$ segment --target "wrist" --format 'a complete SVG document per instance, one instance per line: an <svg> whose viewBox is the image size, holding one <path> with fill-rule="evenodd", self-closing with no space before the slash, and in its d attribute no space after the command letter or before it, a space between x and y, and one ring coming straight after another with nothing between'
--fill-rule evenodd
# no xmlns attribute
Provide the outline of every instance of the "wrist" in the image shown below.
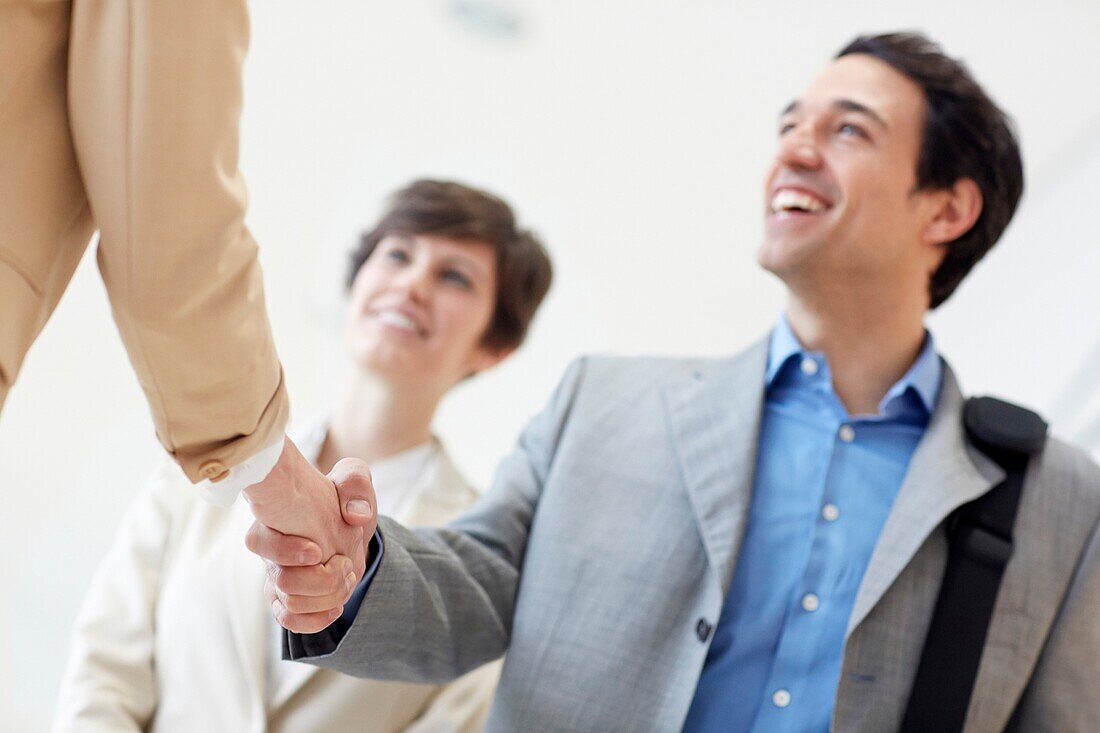
<svg viewBox="0 0 1100 733"><path fill-rule="evenodd" d="M275 463L263 477L245 487L242 492L250 504L268 504L274 501L288 499L288 493L296 487L293 480L296 449L293 443L284 436L281 446L281 451Z"/></svg>

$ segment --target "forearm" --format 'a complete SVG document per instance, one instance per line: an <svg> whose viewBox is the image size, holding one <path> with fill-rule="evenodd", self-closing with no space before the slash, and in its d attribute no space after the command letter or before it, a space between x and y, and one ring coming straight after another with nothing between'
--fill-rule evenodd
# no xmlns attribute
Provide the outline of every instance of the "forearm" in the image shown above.
<svg viewBox="0 0 1100 733"><path fill-rule="evenodd" d="M353 623L340 634L289 635L290 657L361 677L436 684L447 682L503 655L507 649L519 569L495 551L464 533L446 529L410 530L383 516L378 524L385 550Z"/></svg>
<svg viewBox="0 0 1100 733"><path fill-rule="evenodd" d="M257 247L244 224L246 192L238 167L239 123L243 97L241 73L249 32L245 0L191 0L180 2L89 0L72 4L68 89L70 125L80 170L100 238L97 258L119 330L148 400L159 438L193 481L216 476L271 444L285 429L288 403L266 313Z"/></svg>

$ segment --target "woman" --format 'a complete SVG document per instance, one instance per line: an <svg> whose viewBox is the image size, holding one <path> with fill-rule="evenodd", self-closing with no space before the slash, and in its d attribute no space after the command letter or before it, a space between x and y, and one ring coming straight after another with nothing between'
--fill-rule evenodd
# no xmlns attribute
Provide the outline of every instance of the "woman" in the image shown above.
<svg viewBox="0 0 1100 733"><path fill-rule="evenodd" d="M204 503L173 464L163 467L125 521L116 542L96 574L77 624L72 654L59 699L54 730L255 731L450 731L481 729L500 664L487 665L444 687L361 680L281 659L281 636L263 601L264 565L244 548L243 537L253 518L242 500L226 511ZM327 419L305 429L295 441L324 473L341 457L356 456L370 462L380 512L415 525L441 524L460 514L476 497L431 433L431 422L442 396L458 382L494 366L518 347L551 281L551 263L536 237L517 228L511 209L496 197L456 183L419 181L396 193L380 223L364 235L351 260L346 340L356 368L344 395Z"/></svg>

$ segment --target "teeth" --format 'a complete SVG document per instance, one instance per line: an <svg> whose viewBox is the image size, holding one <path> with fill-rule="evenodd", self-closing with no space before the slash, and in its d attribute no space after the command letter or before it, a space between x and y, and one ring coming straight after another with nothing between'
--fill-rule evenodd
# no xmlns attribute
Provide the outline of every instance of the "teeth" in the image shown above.
<svg viewBox="0 0 1100 733"><path fill-rule="evenodd" d="M390 310L377 312L377 319L384 324L395 327L399 329L414 333L418 332L417 324L413 320L401 313Z"/></svg>
<svg viewBox="0 0 1100 733"><path fill-rule="evenodd" d="M815 197L805 193L788 189L781 189L773 195L771 202L772 213L792 210L796 210L817 213L825 210L825 205Z"/></svg>

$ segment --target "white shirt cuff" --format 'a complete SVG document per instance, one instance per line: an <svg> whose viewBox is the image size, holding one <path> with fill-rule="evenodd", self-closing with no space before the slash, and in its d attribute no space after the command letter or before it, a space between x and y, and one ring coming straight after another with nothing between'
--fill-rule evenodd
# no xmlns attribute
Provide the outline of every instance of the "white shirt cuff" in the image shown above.
<svg viewBox="0 0 1100 733"><path fill-rule="evenodd" d="M204 500L215 506L227 507L233 504L242 490L265 479L281 457L284 444L284 436L280 435L276 441L248 459L230 469L226 477L216 482L204 480L197 485Z"/></svg>

